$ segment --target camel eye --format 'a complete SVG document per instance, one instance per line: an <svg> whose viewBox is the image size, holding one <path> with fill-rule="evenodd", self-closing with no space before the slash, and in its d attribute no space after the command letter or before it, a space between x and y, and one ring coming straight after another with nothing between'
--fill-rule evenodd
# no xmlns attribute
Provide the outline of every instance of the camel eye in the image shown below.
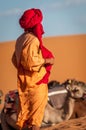
<svg viewBox="0 0 86 130"><path fill-rule="evenodd" d="M74 92L74 93L80 91L78 89L75 89L71 91Z"/></svg>

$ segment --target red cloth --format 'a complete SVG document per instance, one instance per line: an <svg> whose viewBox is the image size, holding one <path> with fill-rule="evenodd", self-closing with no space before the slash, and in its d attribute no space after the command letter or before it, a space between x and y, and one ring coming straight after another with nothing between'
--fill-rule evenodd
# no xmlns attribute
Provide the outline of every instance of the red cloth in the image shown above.
<svg viewBox="0 0 86 130"><path fill-rule="evenodd" d="M19 22L22 28L24 28L25 31L31 32L39 39L40 43L40 48L42 52L43 57L44 59L49 58L54 58L53 54L46 48L43 46L42 41L42 35L44 32L42 24L41 24L43 17L42 13L40 9L33 9L35 8L27 10L26 10L20 19ZM50 75L50 71L52 67L52 65L50 64L46 64L45 67L47 72L43 78L44 79L42 79L36 84L47 83L48 83L49 75Z"/></svg>
<svg viewBox="0 0 86 130"><path fill-rule="evenodd" d="M31 8L33 9L29 9L25 11L19 20L19 22L20 26L26 30L29 30L27 29L32 28L37 24L41 22L43 18L41 10L39 9Z"/></svg>
<svg viewBox="0 0 86 130"><path fill-rule="evenodd" d="M48 83L49 78L50 74L50 73L52 66L51 64L46 64L45 66L47 74L46 72L45 76L36 84L47 83ZM46 48L43 46L41 46L42 54L45 59L48 58L54 58L53 54Z"/></svg>
<svg viewBox="0 0 86 130"><path fill-rule="evenodd" d="M42 39L42 35L44 32L42 24L38 23L40 24L37 24L35 28L33 29L33 33L37 36L40 42L40 48L42 52L43 57L44 59L49 58L54 58L53 54L46 48L43 46ZM49 78L50 74L50 69L51 71L52 65L50 64L46 64L45 67L47 72L43 78L44 79L42 79L36 84L47 83L48 83Z"/></svg>

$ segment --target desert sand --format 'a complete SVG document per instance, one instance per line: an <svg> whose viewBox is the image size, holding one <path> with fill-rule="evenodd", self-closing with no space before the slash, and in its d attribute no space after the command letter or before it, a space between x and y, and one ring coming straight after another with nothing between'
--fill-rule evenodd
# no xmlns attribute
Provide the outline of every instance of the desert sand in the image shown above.
<svg viewBox="0 0 86 130"><path fill-rule="evenodd" d="M55 57L55 62L51 73L50 80L57 80L60 82L65 82L63 81L70 78L74 78L78 80L86 82L86 34L82 35L79 35L63 36L47 37L43 38L43 41L46 47L48 47L53 53ZM3 106L4 102L4 97L6 93L10 90L16 89L17 87L17 76L16 78L17 72L15 68L12 64L11 59L14 50L15 44L16 39L15 41L11 41L3 42L0 43L0 89L4 92L4 96L2 98L2 104L0 104L0 110ZM63 122L49 128L41 129L44 130L86 130L86 117L81 117L83 118L71 120Z"/></svg>
<svg viewBox="0 0 86 130"><path fill-rule="evenodd" d="M79 119L74 119L66 121L64 121L58 124L51 127L43 128L40 129L43 130L86 130L86 115L85 117L77 118Z"/></svg>
<svg viewBox="0 0 86 130"><path fill-rule="evenodd" d="M48 47L53 53L55 57L55 62L51 73L50 80L59 80L57 81L62 82L65 80L69 78L74 78L78 80L80 80L86 82L86 47L86 35L72 35L70 36L63 36L47 37L43 38L43 41L46 47ZM17 80L16 75L17 73L15 68L12 64L11 59L14 49L16 40L15 41L11 41L3 42L0 43L0 89L2 89L4 93L5 94L8 90L12 89L16 89L17 87Z"/></svg>

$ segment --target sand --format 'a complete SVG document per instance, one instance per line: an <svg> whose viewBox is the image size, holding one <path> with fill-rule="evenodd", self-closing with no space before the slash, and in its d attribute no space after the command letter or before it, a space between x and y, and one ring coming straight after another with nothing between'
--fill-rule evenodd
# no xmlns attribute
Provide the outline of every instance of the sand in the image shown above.
<svg viewBox="0 0 86 130"><path fill-rule="evenodd" d="M51 73L50 80L57 80L60 82L65 82L63 81L70 78L74 78L78 80L86 82L86 46L86 34L82 35L79 35L63 36L47 37L43 38L43 41L46 47L48 47L53 53L55 57L55 62ZM1 42L0 45L0 88L4 93L4 95L10 90L16 89L17 87L17 76L16 78L17 72L15 68L12 64L11 60L12 54L14 50L15 45L15 41L8 41L6 42ZM1 103L0 108L3 106L4 102L3 98L2 101L2 105ZM4 96L3 97L4 99Z"/></svg>
<svg viewBox="0 0 86 130"><path fill-rule="evenodd" d="M64 121L58 124L51 127L45 128L41 128L41 130L86 130L86 115L85 117L77 118L79 119L74 119L66 121Z"/></svg>

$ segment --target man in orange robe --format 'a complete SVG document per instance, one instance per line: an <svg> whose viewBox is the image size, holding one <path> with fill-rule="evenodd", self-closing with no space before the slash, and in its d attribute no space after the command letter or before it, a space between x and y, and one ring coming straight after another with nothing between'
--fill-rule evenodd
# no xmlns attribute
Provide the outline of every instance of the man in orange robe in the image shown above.
<svg viewBox="0 0 86 130"><path fill-rule="evenodd" d="M43 30L42 24L41 23L43 16L42 17L42 12L38 9L30 9L25 11L19 21L20 25L25 31L21 36L17 39L15 47L15 51L12 58L12 61L14 65L17 69L17 75L18 79L17 82L19 94L20 103L18 117L17 124L20 128L21 129L27 126L28 128L26 129L31 130L39 130L42 122L43 117L46 104L47 103L48 89L47 85L50 73L51 67L54 61L54 58L51 52L43 46L41 38L42 38Z"/></svg>

